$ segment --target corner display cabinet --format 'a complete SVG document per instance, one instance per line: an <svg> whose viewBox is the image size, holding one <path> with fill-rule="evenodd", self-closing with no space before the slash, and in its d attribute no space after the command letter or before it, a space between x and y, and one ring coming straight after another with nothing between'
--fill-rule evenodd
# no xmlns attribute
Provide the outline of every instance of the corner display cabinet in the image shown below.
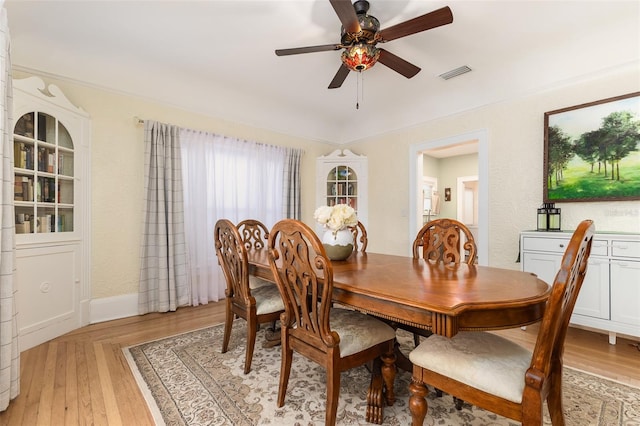
<svg viewBox="0 0 640 426"><path fill-rule="evenodd" d="M366 156L358 155L347 149L335 151L328 155L317 158L316 170L317 174L317 187L316 191L317 197L317 206L325 205L332 206L338 204L347 204L355 209L359 221L366 226L368 217L367 213L368 171L368 162Z"/></svg>
<svg viewBox="0 0 640 426"><path fill-rule="evenodd" d="M18 321L21 351L88 323L89 281L89 180L90 121L87 113L70 102L57 86L45 84L39 77L13 80L14 102L13 120L15 229L16 235L16 278L18 289Z"/></svg>

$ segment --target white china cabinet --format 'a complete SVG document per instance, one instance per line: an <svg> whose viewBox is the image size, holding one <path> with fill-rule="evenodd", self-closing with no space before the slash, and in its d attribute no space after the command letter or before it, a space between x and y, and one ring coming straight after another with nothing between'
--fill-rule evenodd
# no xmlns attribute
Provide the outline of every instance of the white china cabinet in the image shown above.
<svg viewBox="0 0 640 426"><path fill-rule="evenodd" d="M45 84L39 77L13 80L14 98L14 192L16 247L16 272L19 334L21 351L89 323L89 269L90 251L89 180L90 120L87 113L70 102L57 86Z"/></svg>

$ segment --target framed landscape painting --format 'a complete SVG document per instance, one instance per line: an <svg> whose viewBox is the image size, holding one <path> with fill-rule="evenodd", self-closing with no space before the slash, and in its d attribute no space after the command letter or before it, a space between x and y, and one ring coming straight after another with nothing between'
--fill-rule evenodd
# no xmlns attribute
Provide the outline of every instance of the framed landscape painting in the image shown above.
<svg viewBox="0 0 640 426"><path fill-rule="evenodd" d="M640 91L624 95L544 113L544 202L550 203L561 202L632 200L640 200Z"/></svg>

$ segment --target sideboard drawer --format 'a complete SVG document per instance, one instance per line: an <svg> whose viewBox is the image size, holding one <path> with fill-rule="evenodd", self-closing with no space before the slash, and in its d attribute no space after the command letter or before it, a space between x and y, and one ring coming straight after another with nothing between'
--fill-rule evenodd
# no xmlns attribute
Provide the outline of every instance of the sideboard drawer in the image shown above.
<svg viewBox="0 0 640 426"><path fill-rule="evenodd" d="M630 241L616 240L612 240L612 256L617 257L640 258L640 241Z"/></svg>
<svg viewBox="0 0 640 426"><path fill-rule="evenodd" d="M522 250L529 251L540 251L556 253L564 253L569 242L569 239L565 238L546 238L524 237Z"/></svg>
<svg viewBox="0 0 640 426"><path fill-rule="evenodd" d="M592 243L591 252L591 256L607 256L609 255L608 250L608 242L609 241L600 239L594 238Z"/></svg>

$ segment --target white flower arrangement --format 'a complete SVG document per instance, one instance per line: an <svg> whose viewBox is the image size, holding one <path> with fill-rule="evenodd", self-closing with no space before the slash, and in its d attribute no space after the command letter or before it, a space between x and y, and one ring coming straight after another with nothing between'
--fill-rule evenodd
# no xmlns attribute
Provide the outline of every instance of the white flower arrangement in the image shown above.
<svg viewBox="0 0 640 426"><path fill-rule="evenodd" d="M355 211L353 208L345 204L337 204L333 206L319 206L314 213L314 218L316 221L334 232L334 233L347 227L356 225L358 221Z"/></svg>

